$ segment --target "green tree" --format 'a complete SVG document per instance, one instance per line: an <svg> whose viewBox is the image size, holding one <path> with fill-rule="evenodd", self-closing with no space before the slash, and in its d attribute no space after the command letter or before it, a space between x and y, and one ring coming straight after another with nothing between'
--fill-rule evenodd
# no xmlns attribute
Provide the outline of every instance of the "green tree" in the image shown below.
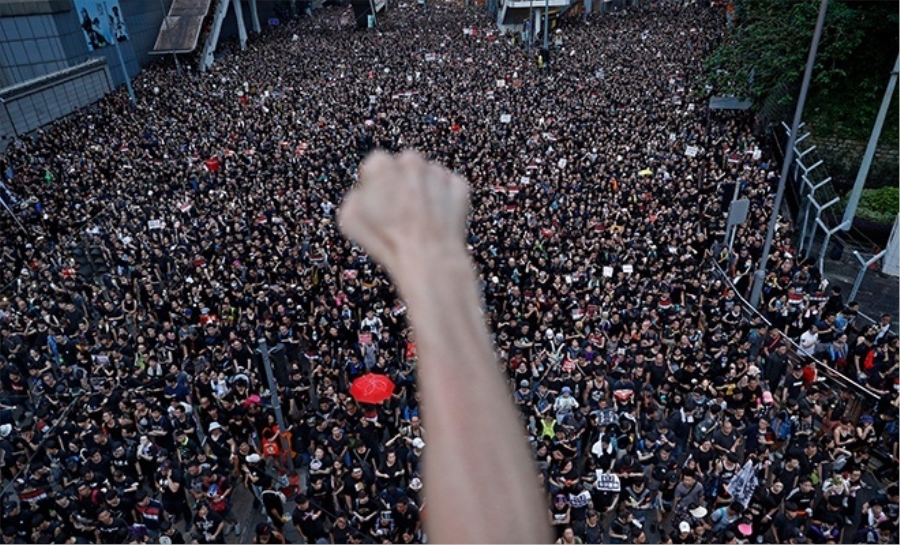
<svg viewBox="0 0 900 545"><path fill-rule="evenodd" d="M898 4L895 0L882 2L831 0L815 64L805 116L816 128L817 133L861 139L867 138L879 106L898 48ZM780 86L798 84L802 76L815 27L820 0L734 0L735 24L725 30L720 44L708 59L706 65L709 82L716 94L751 97L760 105ZM891 122L885 125L882 142L897 142L898 124ZM889 119L897 120L896 100Z"/></svg>

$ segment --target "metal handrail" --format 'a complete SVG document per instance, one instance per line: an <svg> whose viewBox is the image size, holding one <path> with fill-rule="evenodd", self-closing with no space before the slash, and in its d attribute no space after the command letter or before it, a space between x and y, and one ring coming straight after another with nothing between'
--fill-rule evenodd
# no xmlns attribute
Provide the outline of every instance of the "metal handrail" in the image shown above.
<svg viewBox="0 0 900 545"><path fill-rule="evenodd" d="M788 354L793 361L800 361L808 357L815 361L822 376L844 388L849 388L873 401L877 401L879 396L861 385L855 380L842 373L825 362L813 356L799 356L799 345L787 336L783 334L782 339L788 347ZM735 287L728 276L715 260L710 259L711 267L720 278L735 294L745 312L749 312L762 320L767 326L772 327L772 323L746 300Z"/></svg>

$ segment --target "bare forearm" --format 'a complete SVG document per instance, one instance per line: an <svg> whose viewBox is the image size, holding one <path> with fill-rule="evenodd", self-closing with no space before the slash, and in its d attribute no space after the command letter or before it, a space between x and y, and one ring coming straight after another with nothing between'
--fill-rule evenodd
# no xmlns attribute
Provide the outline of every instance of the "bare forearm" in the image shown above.
<svg viewBox="0 0 900 545"><path fill-rule="evenodd" d="M422 362L419 368L419 382L426 402L424 416L431 433L425 452L426 479L437 493L431 496L432 510L442 514L428 522L436 542L537 542L548 543L549 534L534 469L506 387L497 371L481 313L474 273L462 243L447 248L433 247L410 250L398 270L397 282L408 304Z"/></svg>

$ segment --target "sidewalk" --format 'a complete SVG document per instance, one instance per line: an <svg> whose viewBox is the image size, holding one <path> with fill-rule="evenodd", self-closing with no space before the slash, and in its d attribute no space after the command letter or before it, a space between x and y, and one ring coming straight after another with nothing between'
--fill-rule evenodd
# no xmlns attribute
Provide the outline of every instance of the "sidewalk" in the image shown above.
<svg viewBox="0 0 900 545"><path fill-rule="evenodd" d="M860 311L874 321L878 321L883 313L891 314L894 324L898 323L900 315L900 279L880 273L880 262L877 262L877 270L867 270L855 299L860 303ZM844 251L840 261L830 260L826 254L823 265L825 277L833 284L841 287L845 302L850 302L850 294L860 269L861 265L853 253L854 248L849 246ZM862 254L866 258L870 258L871 254Z"/></svg>

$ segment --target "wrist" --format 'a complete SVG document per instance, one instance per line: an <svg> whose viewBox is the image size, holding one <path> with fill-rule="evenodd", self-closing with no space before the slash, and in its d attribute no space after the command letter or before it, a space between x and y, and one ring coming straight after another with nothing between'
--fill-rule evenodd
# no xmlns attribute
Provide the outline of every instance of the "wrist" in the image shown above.
<svg viewBox="0 0 900 545"><path fill-rule="evenodd" d="M436 284L433 280L447 274L453 274L459 267L453 265L466 264L465 270L474 276L469 255L461 240L453 239L448 239L427 244L412 245L398 249L394 263L390 264L390 272L400 286L400 290L409 289L406 285L415 285L422 282L424 278L429 279L428 285Z"/></svg>

